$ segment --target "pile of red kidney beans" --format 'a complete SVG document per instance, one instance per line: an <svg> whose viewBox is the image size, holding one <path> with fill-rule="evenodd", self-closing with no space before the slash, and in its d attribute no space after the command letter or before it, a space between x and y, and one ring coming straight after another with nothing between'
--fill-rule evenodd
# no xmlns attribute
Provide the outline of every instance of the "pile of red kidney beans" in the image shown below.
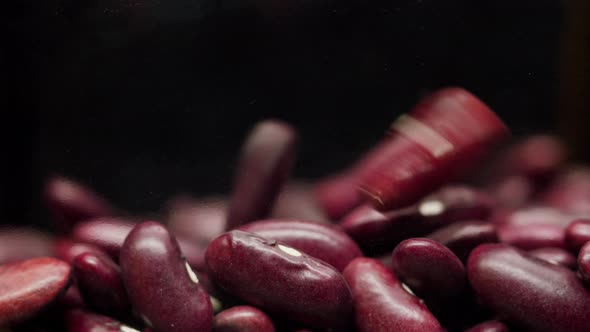
<svg viewBox="0 0 590 332"><path fill-rule="evenodd" d="M393 123L384 138L354 164L333 177L309 184L289 179L298 140L296 130L278 120L261 121L246 138L237 166L232 193L227 197L190 198L185 196L171 199L157 222L123 214L89 189L74 181L59 177L48 179L43 196L52 214L55 227L53 235L27 228L4 228L0 233L0 320L1 331L68 331L72 332L321 331L590 331L590 188L590 168L566 164L566 149L552 136L532 136L500 149L495 148L509 137L508 129L481 100L461 88L445 88L427 97Z"/></svg>

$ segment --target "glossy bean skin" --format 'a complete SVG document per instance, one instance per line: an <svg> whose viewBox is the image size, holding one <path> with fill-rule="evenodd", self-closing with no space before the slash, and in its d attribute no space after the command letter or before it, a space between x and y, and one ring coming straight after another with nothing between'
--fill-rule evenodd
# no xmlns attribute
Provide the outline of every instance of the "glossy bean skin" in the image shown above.
<svg viewBox="0 0 590 332"><path fill-rule="evenodd" d="M212 241L207 248L206 261L210 277L220 288L252 305L259 307L269 313L313 326L332 328L343 328L347 326L352 308L351 293L342 276L336 269L325 263L288 246L272 240L268 240L256 234L235 230L224 234Z"/></svg>
<svg viewBox="0 0 590 332"><path fill-rule="evenodd" d="M529 251L530 255L548 262L566 267L572 270L576 268L577 264L576 257L569 252L561 248L546 247L548 248L541 248Z"/></svg>
<svg viewBox="0 0 590 332"><path fill-rule="evenodd" d="M284 123L273 120L269 120L260 123L253 129L243 146L238 164L228 211L226 229L230 230L238 227L242 224L267 217L271 211L277 198L278 194L286 181L295 159L295 151L297 143L297 135L294 129Z"/></svg>
<svg viewBox="0 0 590 332"><path fill-rule="evenodd" d="M504 244L484 244L475 249L470 255L467 266L469 280L472 287L482 302L507 321L529 331L590 331L590 322L587 318L590 313L590 293L572 271L566 268L534 258L515 248Z"/></svg>
<svg viewBox="0 0 590 332"><path fill-rule="evenodd" d="M493 243L498 242L498 237L496 232L495 225L489 222L481 221L465 221L463 222L458 222L444 227L428 235L427 238L431 239L449 248L462 262L466 262L469 254L474 248L483 243Z"/></svg>
<svg viewBox="0 0 590 332"><path fill-rule="evenodd" d="M248 306L237 306L225 310L216 315L213 321L213 332L274 332L275 330L274 325L270 317L260 310L254 307Z"/></svg>
<svg viewBox="0 0 590 332"><path fill-rule="evenodd" d="M350 263L343 274L353 293L356 327L360 332L389 331L423 332L434 331L444 331L438 321L428 310L421 300L404 289L401 282L384 266L376 260L367 258L357 258Z"/></svg>
<svg viewBox="0 0 590 332"><path fill-rule="evenodd" d="M210 197L198 199L183 197L179 197L168 203L168 211L167 224L172 233L182 235L186 238L205 246L213 239L224 232L226 226L227 212L227 200L223 197Z"/></svg>
<svg viewBox="0 0 590 332"><path fill-rule="evenodd" d="M182 257L178 244L162 224L154 222L146 222L136 225L123 244L120 255L120 261L123 281L133 308L143 318L147 325L160 332L207 331L211 330L212 308L208 295L198 281Z"/></svg>
<svg viewBox="0 0 590 332"><path fill-rule="evenodd" d="M484 156L490 146L508 136L508 130L499 118L478 98L461 88L446 88L438 91L420 101L409 114L401 116L392 126L390 144L386 151L382 152L385 156L374 169L361 177L360 186L362 194L378 209L385 211L413 204L427 194L463 172Z"/></svg>
<svg viewBox="0 0 590 332"><path fill-rule="evenodd" d="M565 248L565 232L563 226L559 225L543 224L537 225L516 226L506 225L498 226L498 237L501 242L506 243L525 250L530 250L548 247Z"/></svg>
<svg viewBox="0 0 590 332"><path fill-rule="evenodd" d="M402 241L394 250L392 254L392 267L395 274L399 279L410 287L416 294L422 298L432 299L438 302L442 301L444 302L460 297L464 294L467 287L467 277L464 265L451 250L439 243L429 239L423 238L413 238Z"/></svg>
<svg viewBox="0 0 590 332"><path fill-rule="evenodd" d="M67 332L139 332L109 317L96 314L80 310L72 310L67 313L65 317Z"/></svg>
<svg viewBox="0 0 590 332"><path fill-rule="evenodd" d="M344 231L356 241L366 254L381 254L392 249L402 240L413 237L424 236L439 228L458 221L475 219L484 220L490 215L493 205L492 199L487 195L466 187L448 187L426 198L416 205L408 208L386 212L381 212L368 205L364 205L356 209L344 218L340 224Z"/></svg>
<svg viewBox="0 0 590 332"><path fill-rule="evenodd" d="M509 330L507 326L503 323L499 321L486 321L470 328L464 331L467 332L509 332Z"/></svg>
<svg viewBox="0 0 590 332"><path fill-rule="evenodd" d="M100 248L110 255L114 260L118 261L119 251L126 237L135 225L135 223L125 219L109 217L103 217L80 223L73 228L72 237L79 242L93 245Z"/></svg>
<svg viewBox="0 0 590 332"><path fill-rule="evenodd" d="M78 287L86 302L93 308L100 312L107 313L117 316L125 315L129 312L130 306L121 276L121 272L118 265L105 255L87 252L77 256L73 262L73 269Z"/></svg>
<svg viewBox="0 0 590 332"><path fill-rule="evenodd" d="M269 240L275 240L285 244L323 261L333 266L341 272L351 260L355 258L363 255L361 251L354 241L344 232L334 226L296 220L281 220L273 219L254 222L240 227L241 230L257 234Z"/></svg>
<svg viewBox="0 0 590 332"><path fill-rule="evenodd" d="M30 228L18 228L10 228L0 229L0 264L8 263L38 257L51 256L53 239L49 235Z"/></svg>
<svg viewBox="0 0 590 332"><path fill-rule="evenodd" d="M582 246L590 240L590 219L579 219L574 221L568 225L565 231L565 240L567 248L574 253L578 253Z"/></svg>
<svg viewBox="0 0 590 332"><path fill-rule="evenodd" d="M104 252L99 248L93 245L73 241L69 239L62 238L55 241L53 248L54 253L55 257L72 264L76 256L86 252L90 252L100 254L104 254Z"/></svg>
<svg viewBox="0 0 590 332"><path fill-rule="evenodd" d="M23 261L5 264L0 266L0 326L2 326L24 320L39 312L64 292L69 284L71 276L71 269L68 263L53 258L43 257L41 258L34 258Z"/></svg>
<svg viewBox="0 0 590 332"><path fill-rule="evenodd" d="M578 265L578 269L580 277L587 283L585 284L590 284L590 242L589 242L581 248L578 254L577 261Z"/></svg>
<svg viewBox="0 0 590 332"><path fill-rule="evenodd" d="M112 215L113 211L112 207L105 200L89 189L76 182L60 177L54 177L46 183L44 194L44 198L50 210L58 228L64 231L69 231L76 223L93 218Z"/></svg>

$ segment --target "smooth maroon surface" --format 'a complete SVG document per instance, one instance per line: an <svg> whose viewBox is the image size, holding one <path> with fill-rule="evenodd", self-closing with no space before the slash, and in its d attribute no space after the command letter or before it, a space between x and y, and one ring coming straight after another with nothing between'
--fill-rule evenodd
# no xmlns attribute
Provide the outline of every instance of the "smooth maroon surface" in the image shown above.
<svg viewBox="0 0 590 332"><path fill-rule="evenodd" d="M570 214L565 213L557 209L545 206L532 206L513 211L502 211L494 215L493 220L498 226L508 225L509 226L519 226L542 225L556 225L561 226L564 228L577 218Z"/></svg>
<svg viewBox="0 0 590 332"><path fill-rule="evenodd" d="M206 268L205 263L205 254L206 248L204 245L193 242L184 238L180 236L177 236L176 239L179 246L182 254L192 268L203 272Z"/></svg>
<svg viewBox="0 0 590 332"><path fill-rule="evenodd" d="M132 330L124 331L121 329L124 324L109 317L81 310L70 310L65 317L66 327L68 332L125 332L138 331L136 330Z"/></svg>
<svg viewBox="0 0 590 332"><path fill-rule="evenodd" d="M66 238L62 238L55 241L53 245L53 250L55 257L56 257L71 264L76 256L86 252L90 252L100 254L104 253L101 249L93 245L73 241Z"/></svg>
<svg viewBox="0 0 590 332"><path fill-rule="evenodd" d="M577 265L576 257L566 250L561 248L548 247L546 248L541 248L529 251L530 255L548 262L566 267L570 269L575 269Z"/></svg>
<svg viewBox="0 0 590 332"><path fill-rule="evenodd" d="M392 254L392 267L393 271L398 278L412 289L416 294L422 298L441 300L443 301L461 297L467 288L467 277L464 265L459 259L451 250L439 243L429 239L423 238L412 238L401 242L395 249Z"/></svg>
<svg viewBox="0 0 590 332"><path fill-rule="evenodd" d="M85 187L79 183L60 177L55 177L47 181L44 192L44 199L50 210L56 224L62 231L68 231L78 222L94 218L112 215L113 211L112 207L102 198L90 189Z"/></svg>
<svg viewBox="0 0 590 332"><path fill-rule="evenodd" d="M4 228L0 230L0 264L3 264L28 259L38 257L51 256L53 240L51 236L40 231L30 228Z"/></svg>
<svg viewBox="0 0 590 332"><path fill-rule="evenodd" d="M357 190L357 179L353 174L343 173L323 180L316 185L314 192L317 199L323 210L331 220L338 220L349 212L363 203L363 199Z"/></svg>
<svg viewBox="0 0 590 332"><path fill-rule="evenodd" d="M523 329L534 331L549 331L553 332L568 331L590 331L590 292L575 275L575 273L566 268L534 258L515 248L504 244L484 244L475 249L470 255L467 266L469 281L481 301L486 305L493 309L496 314Z"/></svg>
<svg viewBox="0 0 590 332"><path fill-rule="evenodd" d="M589 242L581 248L578 254L577 258L578 268L579 274L584 281L590 286L590 242Z"/></svg>
<svg viewBox="0 0 590 332"><path fill-rule="evenodd" d="M565 232L563 226L551 224L539 224L537 225L525 225L523 226L501 225L497 227L497 231L500 242L506 243L525 250L530 250L548 247L565 248Z"/></svg>
<svg viewBox="0 0 590 332"><path fill-rule="evenodd" d="M565 231L565 240L567 248L576 254L590 239L590 219L579 219L574 221L568 225Z"/></svg>
<svg viewBox="0 0 590 332"><path fill-rule="evenodd" d="M265 218L269 215L280 191L288 177L295 159L295 151L298 137L294 129L285 123L274 120L269 120L257 124L250 133L242 149L235 176L233 188L228 211L226 229L230 230L248 222Z"/></svg>
<svg viewBox="0 0 590 332"><path fill-rule="evenodd" d="M212 322L212 307L208 295L198 281L192 278L176 241L170 234L163 225L155 222L144 222L136 226L128 236L121 250L120 259L123 280L133 309L143 318L147 325L159 332L179 332L210 331Z"/></svg>
<svg viewBox="0 0 590 332"><path fill-rule="evenodd" d="M345 233L335 226L304 221L296 220L287 220L271 219L250 223L240 227L240 230L258 234L266 239L278 241L301 251L311 256L321 260L333 266L341 272L351 260L355 258L364 255L354 241Z"/></svg>
<svg viewBox="0 0 590 332"><path fill-rule="evenodd" d="M135 225L135 223L125 219L113 217L103 217L94 219L77 224L72 231L72 236L76 241L93 245L102 249L117 261L118 259L120 249L126 237Z"/></svg>
<svg viewBox="0 0 590 332"><path fill-rule="evenodd" d="M311 185L303 182L289 182L281 191L271 213L271 218L286 219L291 219L308 220L316 222L324 222L326 223L330 221L328 217L321 207L313 192Z"/></svg>
<svg viewBox="0 0 590 332"><path fill-rule="evenodd" d="M38 312L49 304L56 298L64 292L69 283L71 275L71 268L67 263L53 258L43 257L41 258L35 258L23 261L5 264L0 266L0 326L20 321L30 317Z"/></svg>
<svg viewBox="0 0 590 332"><path fill-rule="evenodd" d="M431 195L412 207L386 212L379 211L369 205L364 205L356 209L344 218L340 225L347 234L352 237L367 254L380 254L393 249L400 241L412 237L424 236L443 226L462 220L484 220L490 215L493 205L493 200L487 195L478 191L465 187L454 186L445 188L436 193Z"/></svg>
<svg viewBox="0 0 590 332"><path fill-rule="evenodd" d="M458 88L446 88L438 91L419 102L409 115L413 122L408 122L407 117L402 121L398 120L391 128L392 136L388 148L381 152L385 155L374 169L361 177L362 193L380 210L388 210L412 204L424 196L463 172L484 156L491 146L508 135L508 130L499 118L479 99L464 89Z"/></svg>
<svg viewBox="0 0 590 332"><path fill-rule="evenodd" d="M428 235L427 238L431 239L449 248L462 262L466 262L469 253L476 247L481 244L498 242L498 238L496 232L495 225L489 222L481 221L462 221L446 226Z"/></svg>
<svg viewBox="0 0 590 332"><path fill-rule="evenodd" d="M486 321L470 328L465 331L466 332L509 332L509 330L507 326L503 323L499 321Z"/></svg>
<svg viewBox="0 0 590 332"><path fill-rule="evenodd" d="M543 203L578 215L586 216L590 216L590 168L586 167L578 167L566 170L556 181L554 185L545 192L542 198Z"/></svg>
<svg viewBox="0 0 590 332"><path fill-rule="evenodd" d="M66 309L81 309L86 307L86 304L83 299L78 288L75 284L71 284L63 294L56 299L56 304Z"/></svg>
<svg viewBox="0 0 590 332"><path fill-rule="evenodd" d="M181 235L186 238L201 244L205 245L220 234L224 232L226 226L227 212L227 200L222 197L208 197L199 199L184 197L179 197L168 203L168 210L167 225L172 233L177 235Z"/></svg>
<svg viewBox="0 0 590 332"><path fill-rule="evenodd" d="M268 315L256 308L251 306L237 306L225 310L216 315L213 321L213 332L274 332L275 330L274 324Z"/></svg>
<svg viewBox="0 0 590 332"><path fill-rule="evenodd" d="M343 274L353 293L356 327L360 332L388 331L423 332L444 331L437 320L428 310L421 300L404 289L400 281L384 266L376 260L368 258L357 258L350 263Z"/></svg>
<svg viewBox="0 0 590 332"><path fill-rule="evenodd" d="M276 241L266 239L256 234L235 230L222 235L211 242L206 251L206 261L210 277L222 289L248 303L263 309L267 312L312 326L338 328L342 328L348 325L352 307L351 293L342 276L335 268L323 262Z"/></svg>
<svg viewBox="0 0 590 332"><path fill-rule="evenodd" d="M73 269L77 284L81 294L88 305L100 312L112 314L116 316L124 315L129 313L130 306L126 291L121 276L120 267L107 256L89 252L77 256L73 262Z"/></svg>

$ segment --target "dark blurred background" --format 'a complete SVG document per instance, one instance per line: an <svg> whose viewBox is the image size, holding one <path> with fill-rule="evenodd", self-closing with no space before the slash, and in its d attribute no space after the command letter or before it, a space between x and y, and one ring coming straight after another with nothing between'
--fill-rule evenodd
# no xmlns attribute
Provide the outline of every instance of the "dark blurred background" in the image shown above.
<svg viewBox="0 0 590 332"><path fill-rule="evenodd" d="M547 0L524 1L414 0L363 1L347 0L258 0L183 0L27 0L8 3L2 14L3 48L0 54L1 67L8 84L2 131L5 148L0 183L0 213L5 221L42 223L46 215L38 197L44 179L51 174L64 174L89 185L123 208L134 212L157 211L170 196L180 192L199 194L228 192L241 140L256 121L271 117L286 120L298 129L302 138L295 176L315 179L343 168L381 137L394 118L409 109L421 96L441 86L460 85L480 96L505 120L516 136L557 130L560 119L558 109L563 106L564 81L586 69L565 60L572 58L585 59L573 46L580 41L579 10L589 8L580 0L573 11L567 1ZM563 107L580 108L580 101Z"/></svg>

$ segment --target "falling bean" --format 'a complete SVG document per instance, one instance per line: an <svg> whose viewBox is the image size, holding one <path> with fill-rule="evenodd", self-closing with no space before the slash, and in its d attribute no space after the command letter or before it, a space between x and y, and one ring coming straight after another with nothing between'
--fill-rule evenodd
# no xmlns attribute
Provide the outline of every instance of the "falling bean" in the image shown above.
<svg viewBox="0 0 590 332"><path fill-rule="evenodd" d="M254 307L248 306L237 306L225 310L216 315L213 321L213 332L274 332L275 330L274 325L270 317L260 310Z"/></svg>

